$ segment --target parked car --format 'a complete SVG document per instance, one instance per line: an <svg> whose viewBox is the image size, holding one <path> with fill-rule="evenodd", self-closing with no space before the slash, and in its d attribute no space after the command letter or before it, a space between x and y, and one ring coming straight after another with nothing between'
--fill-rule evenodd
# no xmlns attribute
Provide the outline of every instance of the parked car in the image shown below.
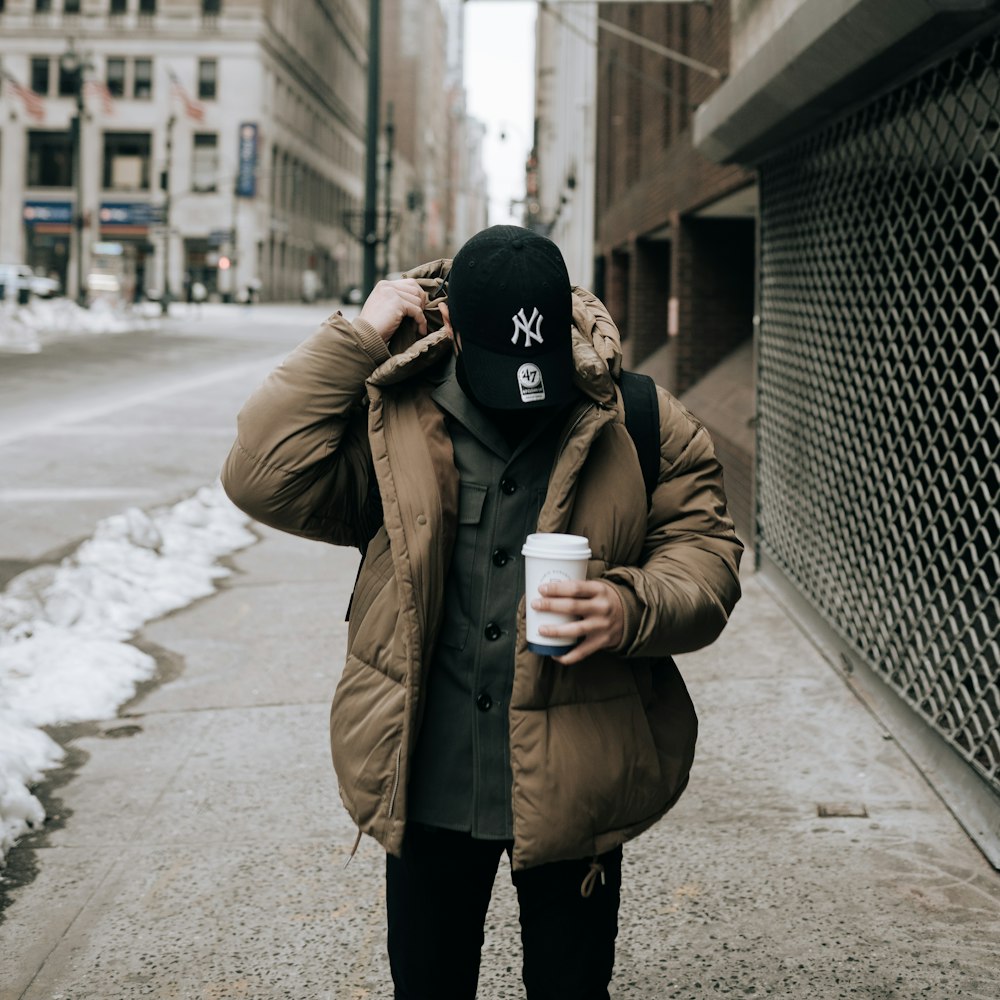
<svg viewBox="0 0 1000 1000"><path fill-rule="evenodd" d="M361 285L353 284L346 287L342 293L342 302L346 304L361 304L363 300L363 293Z"/></svg>
<svg viewBox="0 0 1000 1000"><path fill-rule="evenodd" d="M0 301L14 302L24 304L28 302L32 293L31 282L35 274L27 264L0 264Z"/></svg>
<svg viewBox="0 0 1000 1000"><path fill-rule="evenodd" d="M60 296L62 293L62 286L60 280L56 277L52 275L47 275L36 272L32 277L30 282L30 286L32 294L40 298L51 298Z"/></svg>
<svg viewBox="0 0 1000 1000"><path fill-rule="evenodd" d="M22 304L26 303L30 297L49 298L60 295L62 291L61 284L57 278L34 272L28 264L0 264L0 300L17 301Z"/></svg>

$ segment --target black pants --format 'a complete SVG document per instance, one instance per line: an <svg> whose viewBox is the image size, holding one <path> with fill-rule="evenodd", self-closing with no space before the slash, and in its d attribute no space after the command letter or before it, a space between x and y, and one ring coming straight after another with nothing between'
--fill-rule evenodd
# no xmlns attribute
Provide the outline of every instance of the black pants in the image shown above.
<svg viewBox="0 0 1000 1000"><path fill-rule="evenodd" d="M509 842L476 840L467 834L413 825L407 829L402 859L387 855L386 886L389 955L396 1000L473 1000L476 994L485 919L501 853L511 848ZM518 895L523 953L523 978L529 1000L609 1000L608 985L612 975L620 893L622 852L620 847L598 858L605 876L594 880L590 896L581 896L581 887L590 870L590 859L549 864L511 874Z"/></svg>

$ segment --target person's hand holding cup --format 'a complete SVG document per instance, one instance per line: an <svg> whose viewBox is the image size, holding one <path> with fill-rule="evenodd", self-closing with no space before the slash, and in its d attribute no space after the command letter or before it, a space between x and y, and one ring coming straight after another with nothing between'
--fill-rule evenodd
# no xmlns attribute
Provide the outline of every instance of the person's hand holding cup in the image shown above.
<svg viewBox="0 0 1000 1000"><path fill-rule="evenodd" d="M605 580L586 580L587 564L591 554L588 539L582 536L553 533L536 533L528 536L522 550L525 563L526 603L526 636L529 649L540 655L549 656L566 666L578 663L599 649L616 647L621 641L624 627L624 610L618 592Z"/></svg>

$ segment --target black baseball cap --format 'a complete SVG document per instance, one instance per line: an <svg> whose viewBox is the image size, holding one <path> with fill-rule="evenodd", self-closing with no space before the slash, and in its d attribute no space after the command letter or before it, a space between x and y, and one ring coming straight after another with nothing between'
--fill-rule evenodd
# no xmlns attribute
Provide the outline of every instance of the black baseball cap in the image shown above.
<svg viewBox="0 0 1000 1000"><path fill-rule="evenodd" d="M448 281L448 305L451 321L461 340L461 360L469 388L482 405L500 410L562 405L574 398L572 342L572 291L565 263L556 243L537 233L517 226L497 224L473 236L455 255Z"/></svg>

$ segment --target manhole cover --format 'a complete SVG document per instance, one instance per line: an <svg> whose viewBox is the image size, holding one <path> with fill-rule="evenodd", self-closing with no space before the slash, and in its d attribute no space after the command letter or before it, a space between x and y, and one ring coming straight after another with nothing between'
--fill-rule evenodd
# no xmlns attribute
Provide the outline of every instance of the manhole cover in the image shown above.
<svg viewBox="0 0 1000 1000"><path fill-rule="evenodd" d="M137 725L124 725L104 730L101 735L105 738L114 738L129 737L142 732L142 727Z"/></svg>

